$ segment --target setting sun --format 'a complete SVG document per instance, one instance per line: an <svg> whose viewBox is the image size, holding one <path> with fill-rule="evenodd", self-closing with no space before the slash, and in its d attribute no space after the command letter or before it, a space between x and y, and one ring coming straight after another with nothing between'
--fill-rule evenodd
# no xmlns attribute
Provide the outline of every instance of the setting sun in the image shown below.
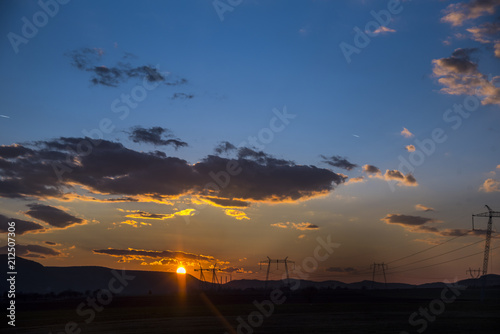
<svg viewBox="0 0 500 334"><path fill-rule="evenodd" d="M179 274L186 274L186 271L184 267L178 267L176 273Z"/></svg>

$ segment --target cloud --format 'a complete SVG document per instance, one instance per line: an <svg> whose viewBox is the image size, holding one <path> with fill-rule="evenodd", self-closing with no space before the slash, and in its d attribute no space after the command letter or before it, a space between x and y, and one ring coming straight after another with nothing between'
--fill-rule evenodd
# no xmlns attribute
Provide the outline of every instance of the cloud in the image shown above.
<svg viewBox="0 0 500 334"><path fill-rule="evenodd" d="M118 223L114 223L114 225L118 226L122 225L126 225L131 226L135 228L137 228L145 226L152 226L152 224L150 223L138 222L134 220L127 220Z"/></svg>
<svg viewBox="0 0 500 334"><path fill-rule="evenodd" d="M396 224L404 226L418 226L423 225L430 222L436 222L435 220L428 218L419 216L415 216L398 214L389 214L385 216L387 217L380 219L384 221L388 224Z"/></svg>
<svg viewBox="0 0 500 334"><path fill-rule="evenodd" d="M500 192L500 181L490 178L486 180L485 180L483 184L479 189L479 191L490 193L491 192Z"/></svg>
<svg viewBox="0 0 500 334"><path fill-rule="evenodd" d="M372 165L367 164L362 167L363 171L364 172L368 174L381 174L381 170L377 167Z"/></svg>
<svg viewBox="0 0 500 334"><path fill-rule="evenodd" d="M297 165L292 161L275 158L263 152L241 147L233 159L211 155L192 165L182 159L169 156L162 152L139 152L125 147L120 143L103 140L95 141L89 138L61 137L53 140L35 142L16 147L4 156L0 155L0 196L10 198L57 198L62 199L73 196L78 187L94 196L99 195L141 198L141 200L160 201L177 198L183 195L199 195L252 202L279 202L303 200L326 194L334 190L335 186L345 182L346 177L326 169L304 165Z"/></svg>
<svg viewBox="0 0 500 334"><path fill-rule="evenodd" d="M445 9L444 13L446 14L441 20L441 21L449 23L453 26L460 26L467 20L474 19L484 15L491 15L495 13L496 6L500 5L500 0L472 0L467 3L462 2L462 3L451 4Z"/></svg>
<svg viewBox="0 0 500 334"><path fill-rule="evenodd" d="M386 172L384 176L385 180L390 181L396 181L399 186L418 186L418 183L414 176L410 173L409 173L405 175L401 172L398 170L386 170Z"/></svg>
<svg viewBox="0 0 500 334"><path fill-rule="evenodd" d="M188 94L179 92L172 94L172 99L190 99L194 98L194 95L192 94Z"/></svg>
<svg viewBox="0 0 500 334"><path fill-rule="evenodd" d="M341 168L349 171L353 169L359 166L348 161L347 160L347 159L340 156L333 156L329 157L322 155L319 156L323 159L322 162L323 162L330 165L331 166Z"/></svg>
<svg viewBox="0 0 500 334"><path fill-rule="evenodd" d="M420 204L416 204L415 207L416 210L421 211L427 212L431 211L435 211L434 208L428 207L424 205Z"/></svg>
<svg viewBox="0 0 500 334"><path fill-rule="evenodd" d="M372 33L374 34L378 34L395 33L396 31L396 30L389 28L385 26L380 26L380 27L373 31Z"/></svg>
<svg viewBox="0 0 500 334"><path fill-rule="evenodd" d="M224 141L219 144L218 144L214 150L217 155L223 154L224 153L228 153L237 150L236 146L227 141Z"/></svg>
<svg viewBox="0 0 500 334"><path fill-rule="evenodd" d="M120 257L122 262L127 262L133 260L139 260L144 261L144 258L162 259L163 260L176 262L179 261L195 261L212 262L216 259L214 257L198 254L189 253L181 251L174 251L166 250L162 251L138 249L129 248L127 249L121 249L109 248L107 249L94 249L92 253L98 254L107 255L115 257Z"/></svg>
<svg viewBox="0 0 500 334"><path fill-rule="evenodd" d="M201 197L201 199L205 201L214 206L221 207L226 207L235 208L233 207L244 208L250 206L250 202L231 199L224 198L210 197Z"/></svg>
<svg viewBox="0 0 500 334"><path fill-rule="evenodd" d="M358 177L356 177L348 179L348 181L344 184L346 185L354 183L362 183L366 181L364 177L362 176Z"/></svg>
<svg viewBox="0 0 500 334"><path fill-rule="evenodd" d="M286 229L289 228L303 231L310 230L315 230L321 228L317 225L306 222L296 223L291 222L287 222L283 223L284 222L277 222L279 223L274 223L269 226Z"/></svg>
<svg viewBox="0 0 500 334"><path fill-rule="evenodd" d="M16 256L26 257L39 258L44 258L47 256L62 256L61 252L52 248L50 248L38 245L28 245L16 244ZM5 247L0 247L0 253L4 254L7 253L7 246L3 246Z"/></svg>
<svg viewBox="0 0 500 334"><path fill-rule="evenodd" d="M401 135L406 138L410 138L414 136L407 128L403 128L402 132L401 130Z"/></svg>
<svg viewBox="0 0 500 334"><path fill-rule="evenodd" d="M72 65L78 69L84 71L91 73L90 82L95 85L101 85L111 87L116 87L120 84L124 83L133 78L143 78L151 83L168 83L165 75L159 72L158 69L150 65L146 65L132 66L131 64L119 62L111 66L97 65L97 63L102 61L102 57L104 53L101 49L81 48L83 49L77 49L67 53L66 56L70 58ZM170 82L171 85L175 83Z"/></svg>
<svg viewBox="0 0 500 334"><path fill-rule="evenodd" d="M236 218L237 220L241 220L245 219L249 220L250 219L246 214L244 211L232 209L226 209L225 212L226 215Z"/></svg>
<svg viewBox="0 0 500 334"><path fill-rule="evenodd" d="M38 204L30 204L27 206L31 209L24 213L36 219L43 221L52 226L59 228L65 228L77 224L81 224L85 223L85 220L74 216L58 208L46 205Z"/></svg>
<svg viewBox="0 0 500 334"><path fill-rule="evenodd" d="M453 236L460 236L469 234L479 236L485 235L485 230L476 230L472 231L467 229L445 229L441 230L434 226L426 225L432 223L440 223L441 221L429 218L418 216L405 215L397 214L389 214L381 220L388 224L392 224L399 225L403 227L408 231L414 233L429 233L437 235L446 237Z"/></svg>
<svg viewBox="0 0 500 334"><path fill-rule="evenodd" d="M55 242L49 241L46 241L43 243L53 246L59 245Z"/></svg>
<svg viewBox="0 0 500 334"><path fill-rule="evenodd" d="M180 147L188 146L188 144L173 136L172 132L168 129L156 126L158 127L152 127L148 129L140 127L135 127L129 135L129 139L136 143L146 143L161 146L166 146L170 145L174 146L176 150Z"/></svg>
<svg viewBox="0 0 500 334"><path fill-rule="evenodd" d="M119 209L120 211L130 213L124 216L128 218L139 219L164 220L173 218L177 216L182 216L191 215L191 212L195 210L193 209L187 209L173 213L169 214L165 214L151 213L139 210L127 210Z"/></svg>
<svg viewBox="0 0 500 334"><path fill-rule="evenodd" d="M33 232L44 232L45 228L41 225L37 223L14 218L10 218L0 213L0 233L9 233L8 227L9 228L8 222L15 222L15 231L16 235L22 235L26 233Z"/></svg>
<svg viewBox="0 0 500 334"><path fill-rule="evenodd" d="M414 145L408 145L404 148L406 148L408 152L414 152L416 149Z"/></svg>
<svg viewBox="0 0 500 334"><path fill-rule="evenodd" d="M500 22L496 21L497 22L486 22L478 26L476 26L466 29L472 35L472 39L481 43L492 43L499 38L500 30Z"/></svg>
<svg viewBox="0 0 500 334"><path fill-rule="evenodd" d="M482 105L493 104L500 105L500 88L495 86L496 77L490 80L478 70L478 65L470 59L470 55L478 49L456 49L450 57L433 60L433 75L438 78L438 82L443 86L441 92L452 95L474 95L480 97Z"/></svg>

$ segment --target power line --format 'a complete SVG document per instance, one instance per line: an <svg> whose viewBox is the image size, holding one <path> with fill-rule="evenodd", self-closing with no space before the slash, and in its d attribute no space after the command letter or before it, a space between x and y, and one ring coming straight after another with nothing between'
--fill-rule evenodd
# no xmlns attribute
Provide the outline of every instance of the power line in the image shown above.
<svg viewBox="0 0 500 334"><path fill-rule="evenodd" d="M467 232L463 234L452 238L445 241L441 243L430 247L412 254L411 254L395 260L393 260L387 263L388 264L396 262L419 254L425 252L434 248L442 245L452 241L458 238L469 234L469 232Z"/></svg>
<svg viewBox="0 0 500 334"><path fill-rule="evenodd" d="M430 267L438 265L445 264L451 262L456 261L483 253L482 251L477 253L476 253L458 258L442 262L430 265L414 268L398 271L394 272L390 272L390 274L402 273L403 272L421 269ZM495 249L500 248L500 246L498 246L491 249L491 250Z"/></svg>
<svg viewBox="0 0 500 334"><path fill-rule="evenodd" d="M406 266L421 262L438 257L457 251L471 246L477 244L481 242L483 242L483 240L479 240L475 242L458 248L451 250L441 254L436 255L423 259L419 260L409 263L394 267L391 268L394 269L395 269Z"/></svg>

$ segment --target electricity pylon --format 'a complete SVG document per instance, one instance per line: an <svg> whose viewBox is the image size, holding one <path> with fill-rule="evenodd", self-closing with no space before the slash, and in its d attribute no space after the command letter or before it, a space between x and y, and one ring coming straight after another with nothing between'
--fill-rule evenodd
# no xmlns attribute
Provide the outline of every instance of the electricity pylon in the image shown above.
<svg viewBox="0 0 500 334"><path fill-rule="evenodd" d="M489 217L486 233L486 237L484 253L483 264L482 275L486 275L488 270L488 265L490 249L491 238L492 230L492 218L495 217L500 217L500 212L496 211L494 211L487 205L485 205L488 210L488 212L472 215L472 230L474 230L474 217Z"/></svg>
<svg viewBox="0 0 500 334"><path fill-rule="evenodd" d="M198 269L194 269L195 271L199 271L200 273L200 281L205 282L206 282L205 277L203 273L204 271L211 272L212 272L212 284L219 284L218 278L216 272L217 271L221 271L221 269L216 268L217 264L214 264L212 268L203 268L202 269L201 264L199 264L200 268Z"/></svg>
<svg viewBox="0 0 500 334"><path fill-rule="evenodd" d="M372 283L372 289L375 282L375 275L378 267L379 268L383 271L382 272L384 277L384 283L387 288L386 274L385 271L388 267L387 264L381 263L372 263L374 264L370 266L373 268Z"/></svg>
<svg viewBox="0 0 500 334"><path fill-rule="evenodd" d="M267 290L267 286L268 282L271 263L276 263L277 267L277 270L279 267L279 263L284 263L285 265L285 270L287 279L286 284L287 286L289 283L289 278L288 263L295 265L295 262L293 261L288 260L288 256L284 259L272 259L267 256L267 260L263 260L259 262L260 267L262 270L262 264L266 264L267 262L267 271L266 276L265 287Z"/></svg>
<svg viewBox="0 0 500 334"><path fill-rule="evenodd" d="M480 277L481 273L481 269L480 268L478 269L473 269L469 268L466 272L467 273L471 276L471 278L475 279Z"/></svg>

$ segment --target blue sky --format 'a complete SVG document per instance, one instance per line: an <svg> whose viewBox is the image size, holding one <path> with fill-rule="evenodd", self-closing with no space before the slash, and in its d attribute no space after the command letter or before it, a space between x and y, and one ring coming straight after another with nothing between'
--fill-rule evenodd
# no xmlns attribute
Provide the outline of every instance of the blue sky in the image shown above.
<svg viewBox="0 0 500 334"><path fill-rule="evenodd" d="M31 222L43 227L25 232L19 242L26 246L26 254L48 265L98 264L113 267L117 261L134 269L171 270L181 261L191 273L197 262L181 255L139 257L124 250L168 251L210 256L224 267L237 269L241 277L261 278L256 263L266 256L294 258L297 262L310 255L318 236L330 236L342 245L337 257L320 264L313 277L349 280L362 279L362 270L350 276L337 268L364 268L375 262L388 262L396 255L410 254L452 237L452 229L470 229L470 213L485 211L484 203L497 210L500 197L499 120L500 90L497 86L500 28L498 20L499 2L408 1L396 3L397 13L376 33L365 32L367 23L376 22L371 11L387 13L390 1L244 1L219 16L212 1L72 1L58 5L58 11L38 28L37 35L16 46L12 33L23 38L24 16L30 23L43 8L35 1L4 1L1 5L0 31L4 37L0 55L2 110L0 143L4 147L26 147L42 150L34 144L64 137L83 138L84 132L96 129L104 118L114 129L101 138L142 154L158 150L167 156L182 159L191 167L205 160L222 141L238 146L243 142L254 152L293 162L288 167L299 175L287 181L301 193L296 199L276 197L287 179L279 181L245 180L246 187L268 186L264 198L255 198L253 187L228 194L212 193L218 199L250 201L245 207L208 205L195 187L174 196L147 190L142 201L101 203L87 198L131 195L130 190L106 192L81 178L47 185L68 194L86 195L86 199L68 199L18 188L2 192L2 216ZM481 263L481 255L448 265L392 278L399 281L422 281L462 274L468 266ZM154 127L170 130L173 137L188 144L182 147L131 139L137 129L150 130ZM274 117L285 110L294 117L271 139L252 147L247 138L263 135ZM112 104L124 94L147 92L123 120ZM311 174L300 176L301 166L311 166L307 173L322 172L344 177L338 184L321 184L321 191L309 183ZM28 176L18 172L14 178L8 171L29 157L1 157L13 164L2 168L2 182L26 181ZM347 60L340 46L344 43L354 46L358 26L370 42ZM126 76L126 70L145 66L163 75L153 90L144 75ZM123 72L119 82L92 84L97 71L115 68ZM127 217L126 209L162 215L187 210L188 216L174 216L160 220ZM430 141L437 128L446 139L426 154L416 143ZM482 236L468 235L436 250L464 246ZM51 219L62 211L79 219L57 226ZM401 157L407 160L422 155L422 163L412 165L411 173L400 166ZM471 102L467 118L446 110ZM124 252L122 258L97 251L110 248ZM85 57L85 67L74 67L75 55ZM155 203L150 194L161 195L168 204ZM219 155L230 160L236 150ZM434 210L420 211L417 203ZM42 246L37 254L30 245ZM240 219L227 210L238 210ZM482 243L473 250L481 252ZM345 162L356 165L347 169ZM401 132L408 128L408 138ZM305 195L306 188L315 190Z"/></svg>

